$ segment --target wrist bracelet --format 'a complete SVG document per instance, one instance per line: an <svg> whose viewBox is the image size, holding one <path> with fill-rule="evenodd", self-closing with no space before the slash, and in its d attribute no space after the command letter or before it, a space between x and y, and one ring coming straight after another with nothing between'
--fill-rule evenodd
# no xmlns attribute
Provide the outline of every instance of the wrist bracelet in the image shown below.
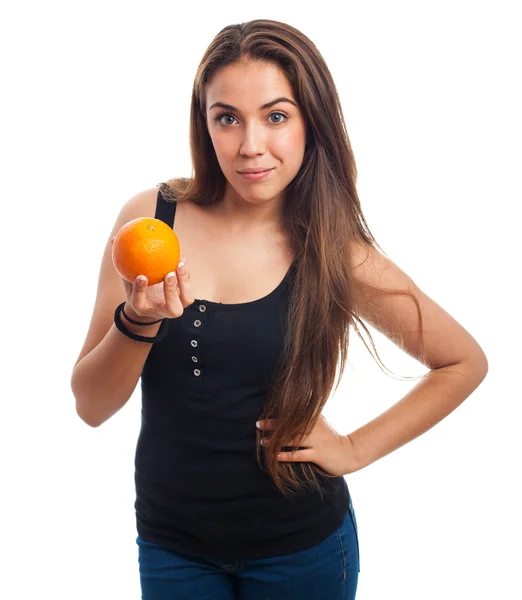
<svg viewBox="0 0 522 600"><path fill-rule="evenodd" d="M166 336L168 328L168 319L162 319L162 323L158 331L157 335L153 337L143 336L135 334L127 329L121 319L121 313L126 302L122 302L115 310L114 317L114 322L118 330L127 337L136 341L152 343L162 340Z"/></svg>
<svg viewBox="0 0 522 600"><path fill-rule="evenodd" d="M144 323L146 322L140 322L132 319L125 313L124 309L126 302L124 302L123 305L122 311L121 311L126 319L126 320L135 325L140 326L146 326L158 323L163 321L164 319L163 318L150 322Z"/></svg>

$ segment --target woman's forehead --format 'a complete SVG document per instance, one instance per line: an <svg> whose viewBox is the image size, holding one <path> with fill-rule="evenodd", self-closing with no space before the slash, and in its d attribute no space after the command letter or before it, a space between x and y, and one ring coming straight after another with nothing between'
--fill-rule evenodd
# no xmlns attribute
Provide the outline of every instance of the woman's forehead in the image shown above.
<svg viewBox="0 0 522 600"><path fill-rule="evenodd" d="M219 69L214 75L206 87L206 98L208 107L217 102L233 105L239 108L238 104L241 100L249 108L258 108L278 97L285 97L295 101L291 87L286 75L280 68L273 64L249 61L249 63L235 63Z"/></svg>

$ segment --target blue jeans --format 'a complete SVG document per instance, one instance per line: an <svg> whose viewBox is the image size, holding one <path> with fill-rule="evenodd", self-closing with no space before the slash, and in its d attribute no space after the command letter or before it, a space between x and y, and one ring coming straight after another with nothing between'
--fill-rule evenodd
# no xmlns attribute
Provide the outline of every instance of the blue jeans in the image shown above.
<svg viewBox="0 0 522 600"><path fill-rule="evenodd" d="M342 526L323 541L311 548L290 554L260 559L227 561L216 558L193 558L174 553L144 540L138 535L140 581L143 600L282 600L354 600L360 568L357 525L351 500Z"/></svg>

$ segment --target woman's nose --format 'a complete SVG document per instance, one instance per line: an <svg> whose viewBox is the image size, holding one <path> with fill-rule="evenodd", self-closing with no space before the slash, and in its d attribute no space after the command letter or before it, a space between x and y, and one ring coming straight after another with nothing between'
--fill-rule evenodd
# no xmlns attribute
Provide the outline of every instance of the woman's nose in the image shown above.
<svg viewBox="0 0 522 600"><path fill-rule="evenodd" d="M247 127L241 143L240 153L245 156L253 156L265 153L266 141L261 127L255 124Z"/></svg>

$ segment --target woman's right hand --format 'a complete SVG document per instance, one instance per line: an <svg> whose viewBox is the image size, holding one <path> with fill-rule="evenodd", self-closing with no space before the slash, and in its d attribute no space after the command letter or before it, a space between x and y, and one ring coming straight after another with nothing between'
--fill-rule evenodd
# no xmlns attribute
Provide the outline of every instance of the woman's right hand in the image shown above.
<svg viewBox="0 0 522 600"><path fill-rule="evenodd" d="M192 304L195 300L191 289L189 273L186 258L181 252L181 261L176 271L166 275L163 281L157 284L149 286L145 276L142 281L139 275L132 284L122 278L124 288L126 296L125 313L132 319L145 323L164 318L179 318L183 313L185 308ZM115 242L113 237L111 243Z"/></svg>

